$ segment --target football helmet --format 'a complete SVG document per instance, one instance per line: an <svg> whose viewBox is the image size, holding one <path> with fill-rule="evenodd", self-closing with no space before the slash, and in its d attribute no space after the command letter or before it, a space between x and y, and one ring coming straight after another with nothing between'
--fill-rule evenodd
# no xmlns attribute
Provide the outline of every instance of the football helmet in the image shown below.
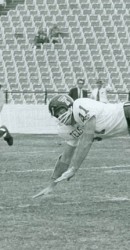
<svg viewBox="0 0 130 250"><path fill-rule="evenodd" d="M49 104L49 110L51 114L57 118L57 113L61 108L65 108L67 112L69 108L72 107L73 103L73 99L69 96L66 94L57 94L59 95L54 96L51 100Z"/></svg>

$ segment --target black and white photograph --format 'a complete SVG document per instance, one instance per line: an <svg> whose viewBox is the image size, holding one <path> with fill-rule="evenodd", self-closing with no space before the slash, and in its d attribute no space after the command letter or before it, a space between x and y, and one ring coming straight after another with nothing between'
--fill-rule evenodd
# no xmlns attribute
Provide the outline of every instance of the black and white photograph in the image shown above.
<svg viewBox="0 0 130 250"><path fill-rule="evenodd" d="M0 146L1 150L0 171L0 250L130 250L130 244L130 0L0 0Z"/></svg>

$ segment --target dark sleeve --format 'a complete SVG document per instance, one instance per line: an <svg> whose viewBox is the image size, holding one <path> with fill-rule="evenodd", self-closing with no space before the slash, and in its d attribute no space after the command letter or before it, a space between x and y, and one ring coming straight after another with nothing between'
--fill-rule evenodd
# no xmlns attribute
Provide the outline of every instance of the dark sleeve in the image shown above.
<svg viewBox="0 0 130 250"><path fill-rule="evenodd" d="M68 95L73 98L73 89L70 89Z"/></svg>
<svg viewBox="0 0 130 250"><path fill-rule="evenodd" d="M83 95L83 97L88 97L88 91L86 90L84 90Z"/></svg>

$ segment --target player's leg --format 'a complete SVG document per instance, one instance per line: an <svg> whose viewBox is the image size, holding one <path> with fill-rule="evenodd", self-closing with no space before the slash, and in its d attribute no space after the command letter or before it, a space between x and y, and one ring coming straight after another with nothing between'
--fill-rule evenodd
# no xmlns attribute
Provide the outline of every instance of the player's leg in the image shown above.
<svg viewBox="0 0 130 250"><path fill-rule="evenodd" d="M13 145L13 138L6 127L6 125L5 127L4 125L0 127L0 137L3 137L5 141L6 141L9 146Z"/></svg>
<svg viewBox="0 0 130 250"><path fill-rule="evenodd" d="M130 135L130 102L126 102L124 105L124 112L126 119L128 127L128 131Z"/></svg>

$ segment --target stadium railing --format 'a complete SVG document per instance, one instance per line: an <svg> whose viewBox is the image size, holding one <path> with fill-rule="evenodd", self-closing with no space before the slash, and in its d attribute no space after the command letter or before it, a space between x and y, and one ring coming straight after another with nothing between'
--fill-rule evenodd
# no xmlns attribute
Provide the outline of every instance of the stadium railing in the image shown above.
<svg viewBox="0 0 130 250"><path fill-rule="evenodd" d="M20 90L16 91L12 91L6 90L4 91L5 95L5 103L7 104L11 103L9 101L9 94L22 94L24 97L24 94L43 94L44 98L43 100L42 98L42 103L47 104L48 101L56 94L68 94L68 92L66 91L53 91L45 89L47 90L43 91L18 91ZM115 102L121 102L130 101L130 92L123 92L119 91L121 92L109 92L108 96L108 100L111 102L117 103ZM37 99L35 103L34 101L34 104L38 104ZM115 94L118 98L116 100L115 98ZM88 95L89 94L92 92L88 91ZM27 103L29 104L28 101ZM15 105L15 102L14 103Z"/></svg>

